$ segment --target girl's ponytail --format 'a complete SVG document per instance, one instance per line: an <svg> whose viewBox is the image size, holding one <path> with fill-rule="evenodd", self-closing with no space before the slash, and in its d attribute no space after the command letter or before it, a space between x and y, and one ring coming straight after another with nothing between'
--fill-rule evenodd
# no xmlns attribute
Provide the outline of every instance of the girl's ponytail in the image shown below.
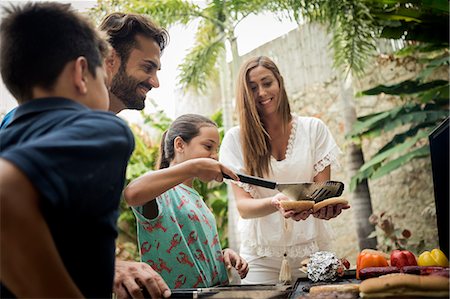
<svg viewBox="0 0 450 299"><path fill-rule="evenodd" d="M169 159L166 156L166 145L165 147L166 141L165 143L168 130L167 130L162 134L161 139L160 148L158 162L157 161L158 169L161 169L168 168L170 163Z"/></svg>

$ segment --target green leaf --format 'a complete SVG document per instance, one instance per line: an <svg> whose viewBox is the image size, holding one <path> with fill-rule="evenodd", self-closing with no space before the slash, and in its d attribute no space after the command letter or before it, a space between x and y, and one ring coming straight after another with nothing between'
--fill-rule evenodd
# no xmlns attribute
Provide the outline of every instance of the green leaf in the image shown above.
<svg viewBox="0 0 450 299"><path fill-rule="evenodd" d="M428 103L432 101L439 101L440 99L444 99L448 101L449 97L449 91L450 85L448 84L447 84L424 92L419 95L420 102L423 103Z"/></svg>
<svg viewBox="0 0 450 299"><path fill-rule="evenodd" d="M438 122L426 122L424 123L419 123L418 125L414 126L405 132L400 133L395 135L392 139L381 148L375 155L379 154L395 146L404 142L409 138L415 136L420 129L429 128L435 128Z"/></svg>
<svg viewBox="0 0 450 299"><path fill-rule="evenodd" d="M425 83L421 83L420 81L407 80L397 84L388 86L384 85L379 85L374 88L363 91L362 90L362 94L367 95L378 95L382 93L394 95L412 94L431 89L436 87L441 86L448 84L448 81L444 80L436 80L429 82Z"/></svg>
<svg viewBox="0 0 450 299"><path fill-rule="evenodd" d="M352 129L348 135L350 137L354 137L358 135L361 137L367 137L368 134L372 134L372 136L378 136L381 130L387 129L389 130L399 122L403 122L402 124L408 121L401 118L404 114L410 114L413 112L420 111L420 106L414 103L398 107L395 107L390 110L378 113L371 114L360 118L354 123Z"/></svg>
<svg viewBox="0 0 450 299"><path fill-rule="evenodd" d="M424 157L429 155L429 146L427 145L420 148L415 149L397 158L386 163L385 163L376 170L370 178L371 179L376 179L381 177L400 167L405 164L411 160L415 158Z"/></svg>
<svg viewBox="0 0 450 299"><path fill-rule="evenodd" d="M375 170L378 166L379 165L375 165L372 167L370 167L363 171L359 170L358 171L351 179L349 188L350 192L353 192L356 188L357 185L362 182L369 177L370 177Z"/></svg>
<svg viewBox="0 0 450 299"><path fill-rule="evenodd" d="M448 15L449 11L449 1L443 0L423 0L421 1L424 6L425 7L433 9L438 10L443 13Z"/></svg>
<svg viewBox="0 0 450 299"><path fill-rule="evenodd" d="M401 111L402 107L397 107L393 109L391 110L393 111L387 111L379 113L372 114L365 117L357 120L353 125L351 132L347 135L351 136L354 136L359 135L375 127L378 123L387 119L391 119L393 114L394 116L395 114Z"/></svg>
<svg viewBox="0 0 450 299"><path fill-rule="evenodd" d="M367 161L360 169L360 171L363 171L368 168L378 163L380 163L388 157L394 154L401 153L405 152L407 149L415 145L417 141L421 139L422 138L426 138L431 131L432 130L423 130L413 137L404 142L393 147L379 154L374 156L371 160Z"/></svg>
<svg viewBox="0 0 450 299"><path fill-rule="evenodd" d="M445 52L448 48L448 44L434 44L424 43L421 43L417 44L409 45L399 50L394 53L395 56L400 57L411 56L417 53L427 53L444 50Z"/></svg>

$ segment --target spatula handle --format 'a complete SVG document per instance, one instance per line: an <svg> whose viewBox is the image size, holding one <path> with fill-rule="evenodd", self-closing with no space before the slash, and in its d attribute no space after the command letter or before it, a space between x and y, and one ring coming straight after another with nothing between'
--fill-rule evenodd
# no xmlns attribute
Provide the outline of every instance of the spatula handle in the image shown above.
<svg viewBox="0 0 450 299"><path fill-rule="evenodd" d="M266 188L272 189L276 189L277 183L273 181L262 179L261 178L247 175L236 173L239 178L241 182L250 184ZM232 178L227 175L228 174L222 173L224 178L228 179Z"/></svg>

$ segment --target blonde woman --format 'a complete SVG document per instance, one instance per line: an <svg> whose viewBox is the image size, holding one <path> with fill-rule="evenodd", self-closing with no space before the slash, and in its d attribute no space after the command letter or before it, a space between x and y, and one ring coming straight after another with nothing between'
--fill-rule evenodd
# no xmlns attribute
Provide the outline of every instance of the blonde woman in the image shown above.
<svg viewBox="0 0 450 299"><path fill-rule="evenodd" d="M280 182L325 181L330 179L332 165L338 165L337 158L340 151L326 125L317 118L296 116L292 114L281 74L274 62L267 57L262 56L250 59L241 66L237 86L237 107L240 126L228 130L220 147L219 161L235 171ZM250 270L243 282L247 284L266 283L276 283L280 280L294 280L299 274L300 262L314 252L331 248L332 234L325 221L339 215L348 205L328 206L313 214L311 210L300 213L283 210L280 206L280 200L288 200L284 195L273 190L230 180L240 217L239 228L241 235L240 255L248 261ZM285 268L284 279L280 273L282 263L292 266Z"/></svg>

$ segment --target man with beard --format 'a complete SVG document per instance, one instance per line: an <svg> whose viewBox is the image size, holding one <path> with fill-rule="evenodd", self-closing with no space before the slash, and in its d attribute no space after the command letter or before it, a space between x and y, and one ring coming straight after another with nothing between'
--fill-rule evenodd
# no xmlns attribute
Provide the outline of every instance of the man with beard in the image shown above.
<svg viewBox="0 0 450 299"><path fill-rule="evenodd" d="M168 33L163 29L158 27L143 15L119 13L113 13L105 17L100 26L100 30L105 32L112 49L105 62L108 74L110 87L109 91L110 103L109 110L116 113L126 109L142 110L145 106L146 93L153 88L159 88L157 73L161 69L160 57L169 39ZM144 298L142 289L146 289L152 298L170 297L170 290L159 274L146 263L140 262L123 261L116 259L114 286L114 292L118 298Z"/></svg>
<svg viewBox="0 0 450 299"><path fill-rule="evenodd" d="M110 80L110 111L117 113L125 109L143 110L145 104L146 93L153 88L159 88L159 83L157 72L161 69L160 57L164 48L167 45L169 37L167 31L154 25L149 19L142 15L118 13L113 13L105 17L100 26L100 30L105 31L107 35L107 38L112 47L111 55L106 59L106 64Z"/></svg>

